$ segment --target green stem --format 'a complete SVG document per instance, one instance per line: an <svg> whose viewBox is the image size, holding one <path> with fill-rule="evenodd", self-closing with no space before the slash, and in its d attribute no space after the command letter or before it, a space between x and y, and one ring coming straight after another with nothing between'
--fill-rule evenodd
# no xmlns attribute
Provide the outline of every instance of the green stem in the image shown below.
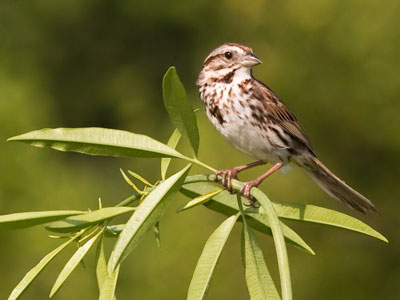
<svg viewBox="0 0 400 300"><path fill-rule="evenodd" d="M244 228L247 230L247 223L245 218L245 214L243 209L243 205L241 199L241 197L239 193L235 194L237 195L237 199L239 210L241 215Z"/></svg>
<svg viewBox="0 0 400 300"><path fill-rule="evenodd" d="M79 245L83 245L88 240L96 234L97 234L99 230L105 230L103 229L99 229L99 227L97 226L92 226L88 228L87 229L85 232L86 233L89 232L86 236L82 237L82 239L78 240ZM89 231L92 229L94 229L90 232Z"/></svg>
<svg viewBox="0 0 400 300"><path fill-rule="evenodd" d="M135 194L123 200L116 205L118 207L127 206L140 199L141 195L137 194Z"/></svg>

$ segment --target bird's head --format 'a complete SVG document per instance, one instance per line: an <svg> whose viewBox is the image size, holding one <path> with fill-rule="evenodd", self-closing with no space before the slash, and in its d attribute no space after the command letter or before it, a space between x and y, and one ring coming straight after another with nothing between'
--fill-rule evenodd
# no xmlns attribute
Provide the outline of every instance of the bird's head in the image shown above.
<svg viewBox="0 0 400 300"><path fill-rule="evenodd" d="M216 78L225 76L231 72L240 70L246 73L251 74L251 67L252 67L261 63L261 60L256 57L252 49L246 46L234 43L226 43L216 48L208 55L204 61L202 72L200 74L197 84L201 86L202 77L206 76L207 77L211 76Z"/></svg>

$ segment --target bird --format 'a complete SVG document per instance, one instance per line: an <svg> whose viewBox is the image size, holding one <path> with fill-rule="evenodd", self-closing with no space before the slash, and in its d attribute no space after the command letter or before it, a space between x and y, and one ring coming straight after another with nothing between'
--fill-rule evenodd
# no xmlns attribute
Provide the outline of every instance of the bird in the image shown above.
<svg viewBox="0 0 400 300"><path fill-rule="evenodd" d="M223 169L216 172L216 178L221 177L221 183L232 193L231 179L238 179L238 173L250 168L271 163L272 167L255 179L244 183L240 191L250 202L253 207L256 200L250 196L251 188L257 187L270 175L292 163L296 164L308 175L331 197L344 203L351 208L364 213L376 210L372 202L347 184L333 173L319 160L314 152L312 145L303 128L295 116L275 93L266 85L254 77L251 68L262 63L250 47L235 43L226 43L214 49L205 59L196 83L199 88L200 97L204 103L207 117L222 136L238 150L257 161L228 169Z"/></svg>

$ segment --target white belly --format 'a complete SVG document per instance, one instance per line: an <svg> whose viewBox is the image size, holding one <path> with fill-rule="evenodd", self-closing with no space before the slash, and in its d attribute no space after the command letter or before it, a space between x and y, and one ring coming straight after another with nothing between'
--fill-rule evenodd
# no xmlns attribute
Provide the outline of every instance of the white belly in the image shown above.
<svg viewBox="0 0 400 300"><path fill-rule="evenodd" d="M256 159L271 162L279 161L280 159L274 152L269 142L264 138L263 138L258 129L252 126L246 122L237 118L231 113L227 118L226 122L222 125L214 120L213 116L209 116L210 120L216 128L233 147L247 155Z"/></svg>
<svg viewBox="0 0 400 300"><path fill-rule="evenodd" d="M273 163L280 161L287 162L288 156L287 148L283 145L277 136L270 134L266 137L267 131L258 127L252 115L252 111L248 105L243 106L239 104L241 99L237 99L238 91L233 91L229 97L224 93L218 100L218 104L213 103L219 107L216 111L212 112L212 107L206 100L206 112L209 119L215 127L233 147L249 156L259 160L267 161ZM247 104L252 100L246 99Z"/></svg>

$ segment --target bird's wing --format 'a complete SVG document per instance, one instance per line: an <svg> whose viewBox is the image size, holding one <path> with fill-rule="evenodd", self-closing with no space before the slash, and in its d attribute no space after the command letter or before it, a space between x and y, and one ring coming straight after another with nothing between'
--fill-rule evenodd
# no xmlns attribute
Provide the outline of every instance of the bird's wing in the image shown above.
<svg viewBox="0 0 400 300"><path fill-rule="evenodd" d="M298 122L296 117L292 114L281 100L275 95L273 91L269 89L266 85L256 79L255 81L253 92L255 98L263 102L264 108L268 118L272 119L275 123L282 127L286 132L306 146L310 150L312 151L312 145L310 141L306 135L304 130Z"/></svg>

